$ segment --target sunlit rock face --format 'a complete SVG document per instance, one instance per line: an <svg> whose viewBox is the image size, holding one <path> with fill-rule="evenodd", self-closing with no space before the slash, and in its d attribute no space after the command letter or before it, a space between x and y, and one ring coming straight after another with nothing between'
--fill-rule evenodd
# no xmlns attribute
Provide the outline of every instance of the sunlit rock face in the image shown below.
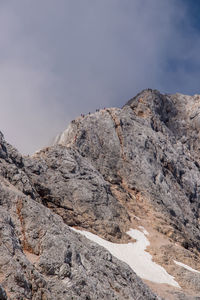
<svg viewBox="0 0 200 300"><path fill-rule="evenodd" d="M121 108L106 108L73 120L67 129L58 136L53 146L43 149L30 157L23 157L0 136L0 207L1 211L0 228L1 249L0 266L0 294L3 299L158 299L160 295L163 299L198 299L200 292L200 246L199 203L200 199L199 122L200 96L170 95L162 95L158 91L149 89L143 91L130 100ZM155 266L166 279L161 282L148 276ZM71 230L70 226L97 237L93 242ZM152 263L152 270L146 273L147 262ZM125 253L129 246L139 251ZM102 246L95 244L100 238ZM148 237L143 234L144 228L148 233ZM117 255L109 249L116 249Z"/></svg>
<svg viewBox="0 0 200 300"><path fill-rule="evenodd" d="M129 266L113 257L108 251L71 230L64 217L59 216L59 210L54 212L54 206L46 207L51 198L52 204L57 199L57 208L72 210L66 202L61 202L60 178L58 173L53 171L58 167L54 158L63 153L55 149L52 165L47 165L42 157L38 162L36 158L24 158L13 148L5 142L1 135L0 183L0 299L5 300L33 299L35 300L46 299L50 300L77 299L159 299L142 281ZM99 192L102 197L102 209L100 201L93 205L98 206L94 212L95 218L99 217L99 223L107 217L109 222L110 214L114 213L108 209L112 207L113 197L108 191L107 208L103 198L107 184L99 174L85 163L84 168L88 168L88 172L94 173L94 179L86 177L85 180L74 175L73 181L77 181L78 196L74 196L71 201L80 201L80 208L77 207L77 215L82 213L86 206L81 204L81 192L83 202L87 202L85 195L88 188L88 195L99 188ZM78 161L83 159L75 152L77 161L73 159L74 150L60 157L63 162L60 172L64 171L65 180L68 172L74 174L73 167L82 168ZM49 187L45 185L47 183L43 177L45 172L52 173L54 183ZM70 196L64 186L66 182L61 180L66 197ZM57 196L50 188L57 190ZM75 222L72 215L70 223ZM41 176L40 181L34 177ZM73 196L72 182L70 187ZM113 208L120 210L120 203L117 208ZM104 219L100 214L105 214ZM82 180L84 184L78 184ZM88 217L92 212L88 212ZM94 181L96 176L98 180Z"/></svg>
<svg viewBox="0 0 200 300"><path fill-rule="evenodd" d="M198 136L191 119L200 101L197 96L192 97L181 95L162 95L157 91L145 90L131 100L121 109L112 108L103 110L83 118L78 118L61 136L57 143L66 146L72 147L88 160L110 185L111 189L117 189L124 192L141 193L156 212L161 212L167 220L171 222L174 229L177 240L190 247L200 249L199 218L199 202L200 198L199 191L200 184L198 154ZM196 147L192 145L195 135ZM191 109L187 109L191 103Z"/></svg>
<svg viewBox="0 0 200 300"><path fill-rule="evenodd" d="M200 96L188 96L179 94L171 95L163 95L157 91L148 89L143 91L130 100L121 108L107 108L74 120L66 130L60 135L55 144L76 149L103 177L105 181L109 183L111 192L114 197L125 209L129 216L128 220L124 215L124 210L118 215L118 220L126 220L126 226L120 228L123 237L124 231L130 229L132 224L140 226L147 223L152 229L152 239L155 243L150 245L151 250L157 260L173 273L183 282L183 286L195 291L196 279L187 281L180 273L170 258L170 254L178 255L180 261L185 262L190 259L193 266L200 263L195 258L199 256L200 244L199 219L200 182L199 171L199 137L198 122L200 102ZM155 235L160 238L160 234L167 242L160 245L154 239ZM105 227L103 236L107 236L108 240L115 241L108 238ZM186 276L193 277L192 273Z"/></svg>

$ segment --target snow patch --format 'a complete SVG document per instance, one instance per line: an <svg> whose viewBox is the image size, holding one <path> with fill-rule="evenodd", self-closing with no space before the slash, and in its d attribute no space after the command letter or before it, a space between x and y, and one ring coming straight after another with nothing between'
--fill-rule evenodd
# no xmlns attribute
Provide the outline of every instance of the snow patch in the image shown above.
<svg viewBox="0 0 200 300"><path fill-rule="evenodd" d="M149 253L145 251L146 247L150 245L150 244L144 233L138 230L131 229L126 233L137 241L133 243L121 244L113 243L105 240L96 235L86 231L81 231L73 228L76 232L80 233L92 241L107 249L111 254L120 260L128 264L135 272L138 276L144 279L154 282L159 283L163 283L171 285L180 288L179 284L175 281L173 276L169 275L164 268L152 261L152 257Z"/></svg>
<svg viewBox="0 0 200 300"><path fill-rule="evenodd" d="M140 228L145 235L149 235L149 234L143 226L139 226L138 228Z"/></svg>
<svg viewBox="0 0 200 300"><path fill-rule="evenodd" d="M185 264L182 263L175 260L174 261L175 264L180 266L192 272L199 273L200 275L200 271L198 271Z"/></svg>

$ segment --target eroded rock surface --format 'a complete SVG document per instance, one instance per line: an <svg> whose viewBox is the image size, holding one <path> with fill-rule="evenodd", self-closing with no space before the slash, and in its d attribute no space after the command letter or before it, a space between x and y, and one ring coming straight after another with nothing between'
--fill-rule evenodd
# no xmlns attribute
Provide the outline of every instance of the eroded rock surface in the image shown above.
<svg viewBox="0 0 200 300"><path fill-rule="evenodd" d="M165 299L200 299L200 275L175 264L174 260L187 264L196 270L200 270L200 205L199 118L200 96L162 95L158 91L149 89L143 91L125 104L123 108L107 108L73 120L66 130L58 136L54 145L38 152L31 157L23 157L0 136L0 174L1 178L0 197L0 239L1 243L0 270L0 297L7 299L157 299L148 286ZM170 275L174 276L181 289L149 282L142 282L130 268L110 255L107 251L71 230L69 226L90 231L110 241L121 243L130 241L125 232L131 228L139 229L144 228L148 231L150 244L148 248L155 262L163 266Z"/></svg>
<svg viewBox="0 0 200 300"><path fill-rule="evenodd" d="M102 248L93 243L71 230L68 226L64 224L63 219L52 211L23 193L6 179L1 176L0 191L0 290L0 299L4 300L9 299L15 300L28 299L40 300L41 299L110 299L158 299L127 265L119 261Z"/></svg>
<svg viewBox="0 0 200 300"><path fill-rule="evenodd" d="M170 97L161 95L158 91L146 90L131 100L121 109L107 109L81 119L78 119L62 134L58 143L64 145L73 147L79 151L81 155L87 158L91 163L103 176L105 180L122 188L126 189L126 187L134 191L141 192L147 197L153 206L164 214L173 223L178 235L180 235L179 240L187 240L188 247L200 249L199 218L199 191L200 183L198 162L194 158L185 146L174 134L175 123L175 115L178 115L179 101L176 106ZM173 130L169 130L172 126Z"/></svg>
<svg viewBox="0 0 200 300"><path fill-rule="evenodd" d="M168 252L168 262L166 257L155 258L180 279L179 275L168 264L171 253L176 253L171 249L175 245L180 246L181 258L185 260L185 249L196 260L192 262L200 267L199 262L200 240L200 227L199 223L200 211L199 203L200 199L199 136L198 109L200 101L199 96L169 95L162 95L158 91L149 89L143 91L126 103L122 109L114 108L105 109L90 115L74 120L65 131L61 134L56 143L76 150L89 161L110 185L113 194L126 210L133 224L147 225L154 230L154 236L156 231L166 238L167 242L159 248L159 253ZM135 215L147 221L136 222ZM198 291L194 283L191 289Z"/></svg>
<svg viewBox="0 0 200 300"><path fill-rule="evenodd" d="M81 156L77 150L59 145L43 150L30 159L26 158L24 161L24 167L35 189L41 198L43 204L51 209L62 217L65 223L71 226L79 226L83 228L91 230L104 236L108 239L115 241L123 238L124 232L130 227L130 219L128 213L111 192L111 186L86 158Z"/></svg>

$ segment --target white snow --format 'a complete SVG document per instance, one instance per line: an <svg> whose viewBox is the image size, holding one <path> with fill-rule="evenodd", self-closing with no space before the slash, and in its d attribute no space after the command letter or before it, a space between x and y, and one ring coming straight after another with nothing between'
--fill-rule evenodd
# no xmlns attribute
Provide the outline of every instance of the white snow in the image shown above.
<svg viewBox="0 0 200 300"><path fill-rule="evenodd" d="M136 273L140 277L147 280L158 283L165 283L176 287L180 287L178 283L174 279L174 277L168 274L164 268L152 261L152 257L149 253L145 251L146 247L150 244L144 233L138 230L131 229L126 233L133 238L137 240L137 241L133 243L123 244L112 243L103 239L96 235L86 231L82 231L74 229L75 231L80 233L92 241L93 241L107 249L111 254L120 260L128 264Z"/></svg>
<svg viewBox="0 0 200 300"><path fill-rule="evenodd" d="M149 235L149 234L143 226L139 226L138 228L140 228L143 232L145 235Z"/></svg>
<svg viewBox="0 0 200 300"><path fill-rule="evenodd" d="M175 260L174 259L174 263L192 272L199 273L200 273L200 271L198 271L185 264L182 263Z"/></svg>

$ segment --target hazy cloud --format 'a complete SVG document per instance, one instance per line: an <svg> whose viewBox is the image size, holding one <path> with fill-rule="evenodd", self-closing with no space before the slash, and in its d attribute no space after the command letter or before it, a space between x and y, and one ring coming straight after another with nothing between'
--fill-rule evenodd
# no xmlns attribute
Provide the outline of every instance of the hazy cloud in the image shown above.
<svg viewBox="0 0 200 300"><path fill-rule="evenodd" d="M64 129L69 121L82 113L86 113L105 106L121 106L130 98L142 89L149 87L158 89L164 92L170 92L197 93L200 61L199 54L200 39L199 34L189 21L190 17L183 1L177 0L136 0L132 1L110 0L48 0L36 1L0 1L0 24L1 28L0 43L0 129L5 135L7 140L25 153L30 153L47 144L59 131Z"/></svg>

